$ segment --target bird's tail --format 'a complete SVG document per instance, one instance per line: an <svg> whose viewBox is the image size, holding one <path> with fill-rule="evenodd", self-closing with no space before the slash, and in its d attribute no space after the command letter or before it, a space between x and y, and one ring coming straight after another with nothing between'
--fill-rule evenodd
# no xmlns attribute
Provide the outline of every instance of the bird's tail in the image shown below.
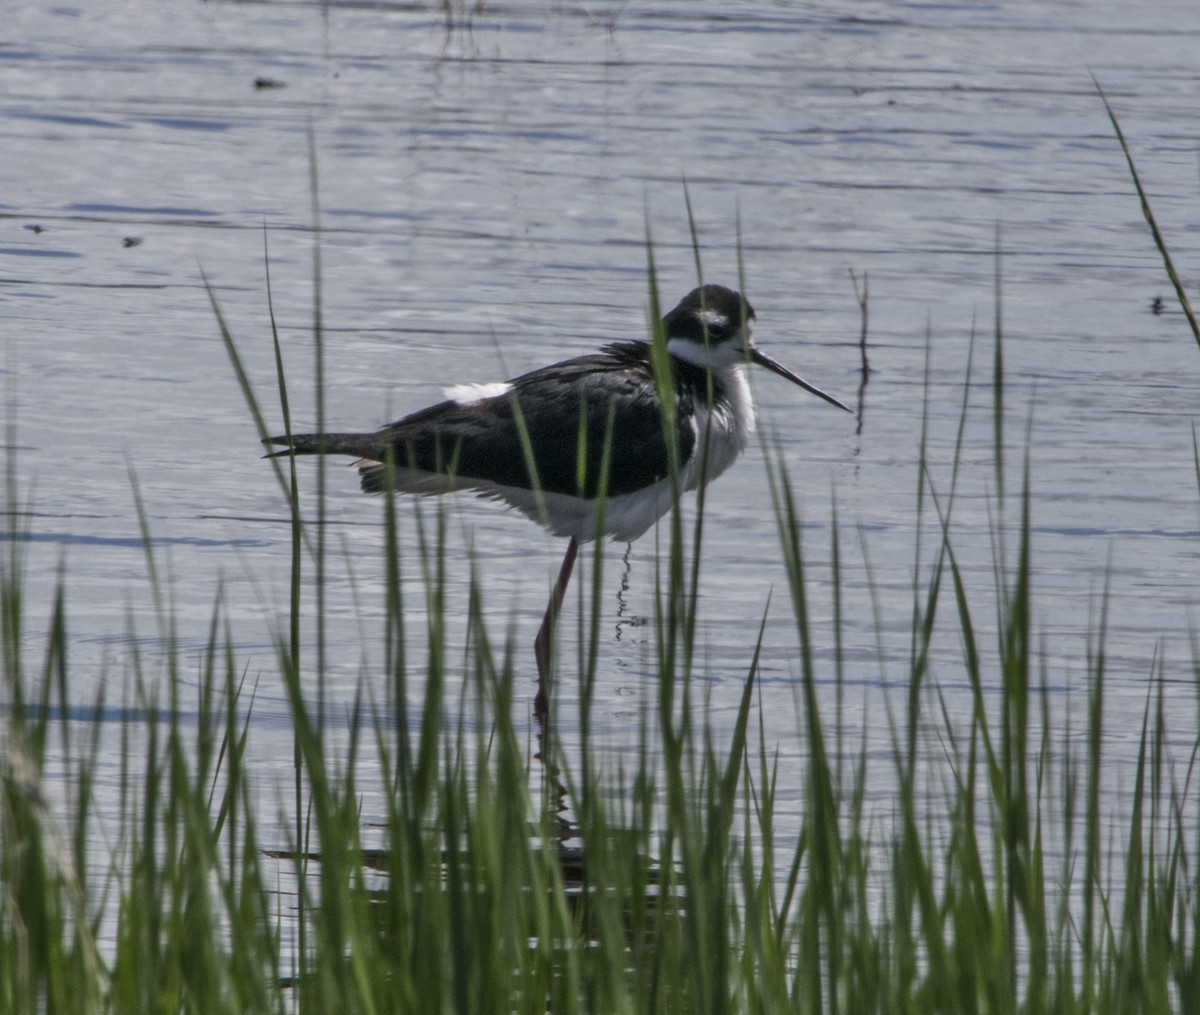
<svg viewBox="0 0 1200 1015"><path fill-rule="evenodd" d="M266 457L279 457L294 453L298 455L326 454L347 455L362 459L381 460L384 455L384 442L377 433L326 433L322 434L305 434L279 435L265 438L263 444L284 446L284 450L272 452Z"/></svg>

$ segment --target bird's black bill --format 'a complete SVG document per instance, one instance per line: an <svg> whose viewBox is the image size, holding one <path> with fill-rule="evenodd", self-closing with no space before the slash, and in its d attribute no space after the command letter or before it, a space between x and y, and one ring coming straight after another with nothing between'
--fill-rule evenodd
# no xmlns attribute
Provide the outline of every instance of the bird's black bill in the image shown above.
<svg viewBox="0 0 1200 1015"><path fill-rule="evenodd" d="M755 347L751 347L750 352L750 357L752 361L766 368L835 406L849 412L853 412L849 407L836 398L806 381Z"/></svg>

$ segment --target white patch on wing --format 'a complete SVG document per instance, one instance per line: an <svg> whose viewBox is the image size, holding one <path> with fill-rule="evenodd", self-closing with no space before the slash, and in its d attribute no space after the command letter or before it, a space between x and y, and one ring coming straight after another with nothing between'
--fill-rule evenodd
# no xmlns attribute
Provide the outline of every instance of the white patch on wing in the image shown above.
<svg viewBox="0 0 1200 1015"><path fill-rule="evenodd" d="M468 406L488 398L505 395L512 390L512 385L507 382L491 382L487 383L466 383L449 386L443 389L445 397L463 406Z"/></svg>

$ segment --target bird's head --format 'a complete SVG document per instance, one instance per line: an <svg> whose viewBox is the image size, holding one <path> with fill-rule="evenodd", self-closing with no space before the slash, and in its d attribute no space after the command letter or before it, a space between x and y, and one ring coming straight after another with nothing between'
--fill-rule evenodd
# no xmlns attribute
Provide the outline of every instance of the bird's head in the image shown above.
<svg viewBox="0 0 1200 1015"><path fill-rule="evenodd" d="M754 346L752 331L755 313L747 300L737 291L717 284L707 284L691 291L662 320L667 352L681 361L715 371L727 369L749 361L759 364L830 403L847 411L852 411L839 400L804 380Z"/></svg>

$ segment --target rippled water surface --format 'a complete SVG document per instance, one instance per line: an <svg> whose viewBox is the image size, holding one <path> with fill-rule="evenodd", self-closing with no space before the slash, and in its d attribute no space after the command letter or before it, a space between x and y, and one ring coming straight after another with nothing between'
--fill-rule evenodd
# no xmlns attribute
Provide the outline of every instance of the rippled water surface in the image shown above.
<svg viewBox="0 0 1200 1015"><path fill-rule="evenodd" d="M251 737L265 769L290 766L290 737L270 639L287 603L287 513L224 352L204 280L208 280L277 426L264 248L298 429L313 424L313 164L318 198L328 420L362 430L428 404L448 382L493 380L645 332L648 230L665 303L691 288L696 276L685 204L691 198L706 277L736 284L740 254L764 349L848 402L860 389L860 314L851 273L869 285L868 379L860 424L765 373L755 379L765 426L798 488L811 573L814 652L824 681L832 680L830 561L834 511L840 532L848 734L887 754L891 737L884 701L906 679L914 569L924 570L938 542L931 500L918 542L918 454L924 431L931 482L947 498L965 389L970 394L951 529L985 642L994 623L994 532L1014 533L1023 465L1029 458L1037 641L1053 696L1081 702L1105 596L1114 766L1137 729L1152 678L1165 678L1181 744L1195 738L1194 648L1200 503L1194 453L1200 353L1172 296L1091 75L1103 85L1127 133L1152 201L1193 297L1200 202L1195 148L1200 14L1193 3L945 4L498 2L448 28L438 4L167 3L16 5L0 53L0 269L5 385L27 525L28 652L37 657L59 567L67 571L72 697L82 709L108 684L112 702L128 698L130 645L155 676L165 636L154 612L134 499L145 509L191 687L219 595L244 665L260 674ZM717 728L731 721L769 596L761 675L768 741L788 763L802 754L794 708L799 661L762 452L757 445L709 492L701 596L701 671ZM333 716L379 671L382 570L380 505L360 497L353 472L329 470L333 549L326 608ZM464 565L447 592L465 602L470 549L501 640L511 624L529 676L517 694L524 714L533 696L531 640L563 547L518 517L465 497L451 504L446 554ZM603 578L607 629L595 708L597 736L619 749L652 693L654 538L647 535L624 562L613 546ZM1007 500L997 518L991 380L998 291L1004 341ZM931 667L951 708L967 708L961 646L950 622ZM561 691L565 717L576 694L567 666Z"/></svg>

